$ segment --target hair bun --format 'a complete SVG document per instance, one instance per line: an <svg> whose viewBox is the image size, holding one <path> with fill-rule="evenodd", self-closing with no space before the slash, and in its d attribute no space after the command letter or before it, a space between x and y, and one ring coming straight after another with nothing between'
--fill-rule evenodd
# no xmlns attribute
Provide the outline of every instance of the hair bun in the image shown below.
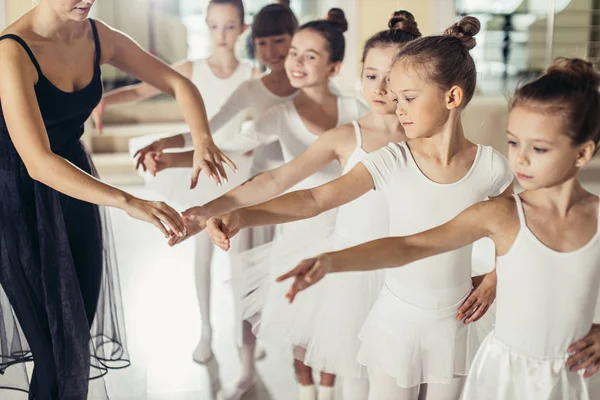
<svg viewBox="0 0 600 400"><path fill-rule="evenodd" d="M445 36L450 36L458 38L468 50L473 49L476 45L476 41L474 37L480 30L481 26L480 22L476 17L466 16L456 23L447 29L444 33Z"/></svg>
<svg viewBox="0 0 600 400"><path fill-rule="evenodd" d="M388 23L389 30L399 29L414 35L418 37L422 36L419 30L413 14L405 10L400 10L394 12Z"/></svg>
<svg viewBox="0 0 600 400"><path fill-rule="evenodd" d="M338 26L342 32L346 32L348 28L348 23L346 19L345 15L342 9L338 8L331 8L328 12L326 20Z"/></svg>
<svg viewBox="0 0 600 400"><path fill-rule="evenodd" d="M577 58L569 58L559 57L554 62L547 70L546 74L556 73L569 75L577 81L577 86L578 86L585 90L589 89L597 91L600 85L600 74L594 68L593 63Z"/></svg>

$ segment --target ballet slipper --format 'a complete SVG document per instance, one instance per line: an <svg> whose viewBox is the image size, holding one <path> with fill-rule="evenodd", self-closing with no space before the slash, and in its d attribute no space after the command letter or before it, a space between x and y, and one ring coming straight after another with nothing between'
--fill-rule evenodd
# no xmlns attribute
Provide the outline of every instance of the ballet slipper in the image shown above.
<svg viewBox="0 0 600 400"><path fill-rule="evenodd" d="M318 399L321 400L334 400L334 387L324 386L319 386L318 393Z"/></svg>
<svg viewBox="0 0 600 400"><path fill-rule="evenodd" d="M317 400L317 391L315 385L299 385L298 399L301 400Z"/></svg>

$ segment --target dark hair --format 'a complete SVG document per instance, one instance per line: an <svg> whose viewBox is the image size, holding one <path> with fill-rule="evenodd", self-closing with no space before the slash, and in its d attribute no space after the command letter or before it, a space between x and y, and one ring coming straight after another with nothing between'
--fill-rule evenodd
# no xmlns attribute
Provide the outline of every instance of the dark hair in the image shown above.
<svg viewBox="0 0 600 400"><path fill-rule="evenodd" d="M361 61L364 62L368 53L372 48L386 46L392 46L408 42L422 36L412 13L404 10L399 11L395 11L388 23L389 29L379 32L369 38L365 44Z"/></svg>
<svg viewBox="0 0 600 400"><path fill-rule="evenodd" d="M252 38L255 39L264 37L281 35L286 34L293 36L298 27L298 22L294 14L289 7L281 4L271 4L262 8L255 16L252 26Z"/></svg>
<svg viewBox="0 0 600 400"><path fill-rule="evenodd" d="M467 105L474 95L477 75L474 61L469 52L476 44L475 35L480 31L480 21L476 18L467 16L447 29L442 35L428 36L411 41L400 49L395 58L394 62L405 62L411 65L418 65L417 72L425 74L426 78L445 91L456 85L460 86L464 92L463 107Z"/></svg>
<svg viewBox="0 0 600 400"><path fill-rule="evenodd" d="M535 80L517 89L510 105L511 109L518 106L537 108L554 115L561 115L564 119L566 129L575 144L581 144L591 140L595 143L597 151L600 140L600 94L598 90L600 85L600 74L594 68L592 63L576 58L557 58L544 74Z"/></svg>
<svg viewBox="0 0 600 400"><path fill-rule="evenodd" d="M301 26L298 30L303 30L308 29L313 30L319 33L324 37L328 44L329 49L329 62L339 62L343 61L345 53L345 39L343 34L348 28L348 23L342 10L338 8L333 8L329 10L326 19L317 20L309 22Z"/></svg>
<svg viewBox="0 0 600 400"><path fill-rule="evenodd" d="M207 10L209 9L211 5L216 5L214 4L223 5L231 5L237 8L239 13L240 23L243 25L245 22L245 11L244 7L243 2L242 0L210 0L208 5Z"/></svg>

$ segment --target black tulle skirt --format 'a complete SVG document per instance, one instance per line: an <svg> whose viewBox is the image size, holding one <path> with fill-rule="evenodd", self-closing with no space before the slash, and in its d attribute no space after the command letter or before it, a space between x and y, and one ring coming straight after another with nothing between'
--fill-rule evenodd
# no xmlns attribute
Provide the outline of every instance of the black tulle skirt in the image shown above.
<svg viewBox="0 0 600 400"><path fill-rule="evenodd" d="M118 272L107 210L61 194L45 185L30 178L17 153L0 150L0 399L5 389L29 392L32 398L44 397L36 395L37 385L45 379L44 374L56 374L58 398L82 399L87 397L89 380L102 378L110 369L129 366ZM81 143L77 142L57 153L86 172L97 175L88 154ZM28 376L26 365L27 361L34 361L33 377Z"/></svg>

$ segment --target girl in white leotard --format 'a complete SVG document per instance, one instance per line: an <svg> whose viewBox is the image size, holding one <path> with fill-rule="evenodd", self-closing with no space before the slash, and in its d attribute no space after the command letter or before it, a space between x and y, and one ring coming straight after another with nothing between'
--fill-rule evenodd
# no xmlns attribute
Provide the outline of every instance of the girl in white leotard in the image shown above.
<svg viewBox="0 0 600 400"><path fill-rule="evenodd" d="M386 198L380 192L371 192L355 202L341 208L333 226L323 226L323 232L312 231L310 235L285 237L271 244L238 255L252 266L244 272L245 293L252 293L244 298L245 313L256 325L259 320L254 318L261 310L266 300L267 308L260 321L259 337L297 347L295 353L297 370L299 374L301 398L315 397L316 390L312 383L312 369L342 377L343 397L348 400L365 400L368 395L368 382L365 370L355 360L359 342L356 335L381 287L382 280L380 273L346 276L333 282L330 288L340 288L335 291L325 290L313 293L310 300L290 310L280 289L269 284L273 281L264 278L282 271L304 256L317 254L325 249L338 248L386 235L388 231L388 216ZM406 11L395 12L389 24L390 28L375 35L368 41L363 52L363 92L373 112L357 121L342 125L324 134L301 155L279 169L270 171L270 180L281 181L277 195L319 170L322 166L336 159L341 163L344 173L354 167L370 151L383 146L391 140L401 140L405 137L398 121L394 114L395 106L387 89L389 72L394 55L400 44L415 39L419 34L414 17ZM242 188L206 205L206 208L226 210L226 197L236 197L243 201L248 199L240 192L253 190L253 201L268 198L263 188L269 185L271 181L258 176ZM330 399L333 395L332 386L320 385L318 399ZM339 328L349 333L346 341L335 340L330 333ZM353 288L359 295L346 296L342 288ZM306 209L311 204L307 202L297 206ZM325 235L335 227L333 234Z"/></svg>
<svg viewBox="0 0 600 400"><path fill-rule="evenodd" d="M600 327L593 320L600 283L600 199L582 187L578 177L578 171L592 159L600 142L600 74L594 70L592 64L579 59L558 60L537 80L518 89L512 102L507 130L510 164L524 190L520 194L474 205L446 224L423 233L372 242L336 253L327 254L305 262L287 276L297 276L290 292L291 297L329 272L398 267L407 264L402 270L416 265L416 260L451 253L485 236L495 241L497 257L497 304L495 328L482 345L471 366L463 394L462 400L592 400L587 379L600 369ZM441 272L446 266L441 264L436 267Z"/></svg>
<svg viewBox="0 0 600 400"><path fill-rule="evenodd" d="M342 95L331 91L329 79L338 72L344 55L344 32L347 26L343 12L338 9L331 9L327 20L313 21L302 26L294 36L285 65L291 84L301 90L296 98L270 108L257 119L250 128L226 143L229 149L239 152L244 152L278 141L282 148L284 160L289 162L302 154L329 129L349 123L365 115L369 111L361 101L354 97ZM189 216L193 215L202 220L198 229L202 229L207 218L213 215L211 209L217 203L229 206L239 201L252 203L258 195L258 202L269 198L292 186L311 187L327 182L339 176L340 168L329 158L310 165L311 173L297 170L292 174L282 172L279 178L273 178L271 171L261 174L219 199L209 203L206 207L197 207L184 213ZM293 237L317 230L330 229L335 219L335 209L311 220L285 226L278 234L282 237ZM255 374L253 369L248 368L232 391L225 397L236 399L253 386ZM164 154L172 159L172 166L184 165L190 161L185 152ZM244 326L245 341L250 336L251 326ZM328 374L324 379L331 386L334 379ZM188 233L195 233L196 227L189 226ZM302 178L296 179L299 174L304 174ZM262 180L265 186L258 186Z"/></svg>
<svg viewBox="0 0 600 400"><path fill-rule="evenodd" d="M443 35L417 39L401 47L391 73L391 90L397 103L397 115L411 141L393 143L368 155L353 169L337 180L312 190L292 193L266 203L213 218L207 226L215 244L222 245L241 228L269 223L280 223L306 217L296 204L306 197L313 198L319 210L327 210L356 199L373 188L384 191L388 198L390 214L390 234L402 228L417 231L444 223L471 205L486 198L511 193L512 177L505 158L493 149L471 143L464 136L461 121L461 112L474 94L476 75L474 62L467 51L474 46L473 35L479 31L479 21L470 17L462 20ZM386 272L386 284L359 334L363 343L357 359L368 368L372 399L416 399L419 393L426 399L458 399L472 354L469 337L475 331L456 318L458 309L471 290L471 251L467 248L438 260L446 266L443 275L436 274L405 272L412 285L401 285L404 279ZM481 314L493 299L489 297L479 301Z"/></svg>

